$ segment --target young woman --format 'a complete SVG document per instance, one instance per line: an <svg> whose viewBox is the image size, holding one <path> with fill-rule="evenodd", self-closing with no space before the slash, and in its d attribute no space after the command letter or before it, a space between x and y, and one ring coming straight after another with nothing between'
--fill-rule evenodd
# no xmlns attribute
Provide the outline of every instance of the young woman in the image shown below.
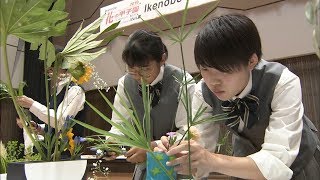
<svg viewBox="0 0 320 180"><path fill-rule="evenodd" d="M179 95L181 90L181 85L175 78L182 79L183 75L183 71L181 69L166 63L168 56L168 52L166 47L163 43L161 39L157 34L143 30L138 30L131 34L126 44L122 54L122 57L127 66L127 74L119 79L117 90L117 95L115 96L114 105L117 110L120 111L123 116L130 119L129 112L127 112L123 106L123 102L120 103L120 96L125 102L125 104L130 105L128 97L130 97L137 112L140 121L143 120L144 111L141 93L141 79L143 79L150 88L150 92L152 95L151 123L152 145L154 148L156 145L155 141L158 140L168 132L176 131L186 125L187 120L186 119L187 115ZM146 151L136 147L132 147L125 155L127 157L127 161L134 163L140 163L135 167L134 179L145 179L145 171ZM188 91L190 98L193 93L195 83L191 81L188 85ZM121 119L113 112L112 117L113 122L122 123ZM110 132L121 134L116 128L112 127ZM188 81L193 78L187 72L186 76ZM128 94L124 93L126 89Z"/></svg>

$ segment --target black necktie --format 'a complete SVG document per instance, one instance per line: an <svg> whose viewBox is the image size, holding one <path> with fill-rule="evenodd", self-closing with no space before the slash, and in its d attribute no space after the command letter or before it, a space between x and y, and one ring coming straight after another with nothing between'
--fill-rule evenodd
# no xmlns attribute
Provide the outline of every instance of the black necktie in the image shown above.
<svg viewBox="0 0 320 180"><path fill-rule="evenodd" d="M157 105L159 103L161 91L162 89L162 81L161 81L156 84L152 86L148 85L147 84L147 88L149 88L149 92L151 96L151 106L153 107ZM138 88L140 96L142 96L142 88L140 84L138 87Z"/></svg>
<svg viewBox="0 0 320 180"><path fill-rule="evenodd" d="M254 124L256 122L259 120L258 112L257 112L259 104L259 100L256 96L249 94L243 98L238 98L232 101L223 101L221 106L223 111L228 112L229 112L228 116L233 118L228 119L225 123L225 124L236 132L238 132L238 128L241 119L244 123L244 126L250 129Z"/></svg>

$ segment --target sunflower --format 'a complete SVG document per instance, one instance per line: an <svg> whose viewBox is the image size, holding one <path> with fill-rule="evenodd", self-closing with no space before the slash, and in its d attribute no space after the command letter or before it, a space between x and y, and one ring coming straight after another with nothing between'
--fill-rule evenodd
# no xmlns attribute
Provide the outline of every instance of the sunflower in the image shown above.
<svg viewBox="0 0 320 180"><path fill-rule="evenodd" d="M71 72L72 77L72 81L73 81L78 84L82 84L83 83L89 81L93 73L93 69L91 65L87 64L83 64L82 62L78 62L80 63L74 68L69 69L70 74Z"/></svg>

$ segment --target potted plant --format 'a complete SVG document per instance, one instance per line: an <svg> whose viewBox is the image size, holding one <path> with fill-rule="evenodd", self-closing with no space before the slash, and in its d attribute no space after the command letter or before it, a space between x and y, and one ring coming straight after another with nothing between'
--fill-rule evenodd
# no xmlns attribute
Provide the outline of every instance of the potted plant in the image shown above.
<svg viewBox="0 0 320 180"><path fill-rule="evenodd" d="M0 170L1 178L6 178L6 175L8 164L14 162L19 162L38 161L42 159L38 153L33 153L33 152L29 150L23 156L24 144L19 144L18 141L8 141L6 145L1 142L3 141L0 141Z"/></svg>
<svg viewBox="0 0 320 180"><path fill-rule="evenodd" d="M16 167L23 171L25 169L37 169L37 173L31 172L33 179L39 174L39 178L49 177L55 179L60 179L55 175L61 175L65 172L70 175L69 169L61 170L57 174L56 164L63 164L63 166L76 164L78 171L74 171L82 177L86 167L86 160L74 162L68 161L61 161L61 152L68 148L71 154L71 159L75 159L81 155L81 145L77 139L73 137L72 126L76 123L67 120L61 128L55 128L55 132L51 132L50 126L48 132L44 134L44 141L40 141L27 126L31 121L22 107L17 104L17 96L23 93L14 89L12 85L12 80L9 71L9 62L7 48L7 40L9 35L15 36L27 42L31 43L31 50L39 49L39 59L44 60L44 72L54 63L53 79L57 79L57 74L58 68L63 68L68 70L71 75L74 82L81 83L88 80L92 74L89 62L107 51L105 47L99 50L92 50L110 41L122 32L116 32L107 37L101 38L105 33L116 28L119 23L115 23L102 31L98 31L102 18L98 19L86 27L82 29L82 24L74 35L69 41L63 51L56 54L54 46L48 39L54 36L59 36L64 34L68 21L66 18L69 14L64 12L65 4L65 0L36 0L22 1L18 0L16 1L0 1L0 26L2 57L7 78L7 81L1 83L5 93L12 99L15 108L20 118L25 123L22 123L23 127L35 146L41 158L41 162L33 163L10 163L8 169L8 179L22 178L27 178L29 172L22 172L20 177L18 172L11 169ZM45 74L47 107L49 103L49 95L47 74ZM57 107L55 102L55 114L54 123L57 127ZM39 172L40 165L44 170ZM53 171L53 176L48 175ZM30 168L22 168L27 165ZM50 117L47 118L50 124Z"/></svg>

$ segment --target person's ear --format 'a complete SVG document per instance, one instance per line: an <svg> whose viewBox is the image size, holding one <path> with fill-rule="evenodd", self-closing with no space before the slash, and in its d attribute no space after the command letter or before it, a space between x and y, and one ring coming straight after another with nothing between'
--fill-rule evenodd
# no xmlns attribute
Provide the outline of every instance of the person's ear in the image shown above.
<svg viewBox="0 0 320 180"><path fill-rule="evenodd" d="M162 54L162 58L160 62L160 65L164 65L167 59L167 55L168 54L164 53Z"/></svg>
<svg viewBox="0 0 320 180"><path fill-rule="evenodd" d="M249 61L248 66L250 70L253 70L257 64L258 64L259 60L255 52L250 58Z"/></svg>

